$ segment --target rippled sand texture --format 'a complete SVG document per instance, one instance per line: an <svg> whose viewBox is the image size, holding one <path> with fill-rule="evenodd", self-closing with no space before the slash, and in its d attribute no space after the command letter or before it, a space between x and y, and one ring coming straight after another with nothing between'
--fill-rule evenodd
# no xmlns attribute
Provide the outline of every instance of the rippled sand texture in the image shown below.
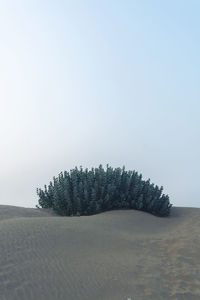
<svg viewBox="0 0 200 300"><path fill-rule="evenodd" d="M0 206L0 300L127 300L176 299L186 300L195 299L200 300L200 209L173 207L171 216L167 218L159 218L143 212L130 210L112 211L93 216L81 217L59 217L42 210L21 208L9 206Z"/></svg>

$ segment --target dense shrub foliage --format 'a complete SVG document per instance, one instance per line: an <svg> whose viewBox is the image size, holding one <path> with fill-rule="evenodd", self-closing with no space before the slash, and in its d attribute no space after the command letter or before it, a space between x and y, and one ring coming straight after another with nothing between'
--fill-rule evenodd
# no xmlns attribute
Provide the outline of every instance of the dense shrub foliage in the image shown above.
<svg viewBox="0 0 200 300"><path fill-rule="evenodd" d="M51 208L59 214L69 216L90 215L109 210L120 209L135 209L149 212L158 216L165 216L169 215L171 206L168 195L161 194L164 188L150 183L150 179L146 181L142 180L142 175L137 173L136 171L126 171L125 167L112 169L108 164L105 171L101 164L98 168L86 169L84 171L82 167L73 169L69 172L65 171L60 173L56 179L55 176L48 186L44 185L44 190L40 189L37 189L37 193L39 197L39 205L43 208Z"/></svg>

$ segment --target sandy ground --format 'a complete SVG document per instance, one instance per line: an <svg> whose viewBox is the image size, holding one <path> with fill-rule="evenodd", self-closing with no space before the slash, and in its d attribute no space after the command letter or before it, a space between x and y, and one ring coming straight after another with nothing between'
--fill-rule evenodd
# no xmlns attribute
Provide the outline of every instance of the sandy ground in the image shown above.
<svg viewBox="0 0 200 300"><path fill-rule="evenodd" d="M111 211L97 215L84 217L58 217L47 211L9 206L0 206L0 300L128 300L140 300L179 299L183 300L200 299L200 209L176 207L172 208L172 215L167 218L159 218L143 212L130 210Z"/></svg>

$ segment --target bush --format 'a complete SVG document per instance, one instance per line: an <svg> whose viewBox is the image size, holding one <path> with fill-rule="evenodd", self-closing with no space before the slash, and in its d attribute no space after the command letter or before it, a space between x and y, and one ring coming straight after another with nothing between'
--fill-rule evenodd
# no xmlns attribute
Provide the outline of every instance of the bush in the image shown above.
<svg viewBox="0 0 200 300"><path fill-rule="evenodd" d="M171 206L168 195L162 194L163 188L151 183L149 178L147 181L142 180L142 175L137 173L136 171L126 171L125 167L112 169L108 164L105 171L101 164L98 168L93 168L90 170L76 167L69 172L65 171L60 173L57 178L53 176L53 181L48 186L44 185L44 190L41 189L37 189L37 194L39 197L39 206L43 208L51 208L60 215L69 216L91 215L110 210L119 209L134 209L148 212L157 216L169 216Z"/></svg>

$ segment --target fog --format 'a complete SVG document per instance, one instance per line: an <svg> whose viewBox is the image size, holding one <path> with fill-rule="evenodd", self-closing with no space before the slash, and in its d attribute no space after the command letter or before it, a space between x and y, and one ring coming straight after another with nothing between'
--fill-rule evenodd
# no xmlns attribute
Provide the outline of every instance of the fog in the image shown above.
<svg viewBox="0 0 200 300"><path fill-rule="evenodd" d="M84 1L8 1L0 1L0 150L0 204L34 207L37 203L36 187L42 187L61 171L70 169L76 166L95 167L101 164L117 167L125 165L127 170L136 170L152 182L164 186L164 192L170 196L171 203L177 206L189 206L200 207L200 202L198 190L199 185L200 153L200 87L199 83L200 73L200 20L198 15L200 4L196 1L168 1L164 3L157 1Z"/></svg>

